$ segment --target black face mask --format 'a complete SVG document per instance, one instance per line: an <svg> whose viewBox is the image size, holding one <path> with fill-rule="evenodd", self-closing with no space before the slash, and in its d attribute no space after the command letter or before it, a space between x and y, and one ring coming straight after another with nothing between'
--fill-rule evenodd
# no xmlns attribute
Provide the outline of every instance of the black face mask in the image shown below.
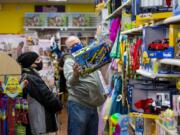
<svg viewBox="0 0 180 135"><path fill-rule="evenodd" d="M43 66L42 60L41 62L37 63L34 64L36 65L35 69L38 71L42 70Z"/></svg>

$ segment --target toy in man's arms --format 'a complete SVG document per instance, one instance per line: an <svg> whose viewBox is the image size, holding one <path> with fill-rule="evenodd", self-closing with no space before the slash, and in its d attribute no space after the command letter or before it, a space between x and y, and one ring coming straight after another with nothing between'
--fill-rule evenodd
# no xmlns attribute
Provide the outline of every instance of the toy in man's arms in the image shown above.
<svg viewBox="0 0 180 135"><path fill-rule="evenodd" d="M109 45L108 45L105 43L101 43L100 45L96 45L85 47L78 51L72 54L74 57L76 62L80 65L82 69L81 74L82 76L85 75L89 74L93 72L111 61L110 56L110 50Z"/></svg>

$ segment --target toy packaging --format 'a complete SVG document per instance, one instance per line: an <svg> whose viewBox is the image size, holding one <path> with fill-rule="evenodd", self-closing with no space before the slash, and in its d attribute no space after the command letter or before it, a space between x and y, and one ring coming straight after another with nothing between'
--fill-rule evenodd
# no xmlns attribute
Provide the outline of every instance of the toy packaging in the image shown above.
<svg viewBox="0 0 180 135"><path fill-rule="evenodd" d="M118 113L115 114L110 117L110 130L109 135L129 135L128 132L129 118L127 115L122 115Z"/></svg>
<svg viewBox="0 0 180 135"><path fill-rule="evenodd" d="M46 18L44 14L29 13L28 12L25 16L25 26L34 27L40 27L45 26L45 20Z"/></svg>
<svg viewBox="0 0 180 135"><path fill-rule="evenodd" d="M176 115L179 115L180 113L180 95L173 95L173 110Z"/></svg>
<svg viewBox="0 0 180 135"><path fill-rule="evenodd" d="M148 27L143 30L143 45L142 50L144 51L142 52L147 51L149 58L174 58L174 46L173 44L169 44L169 39L167 37L168 29L164 26L160 26L158 27L151 27L153 28ZM145 37L148 35L148 38Z"/></svg>
<svg viewBox="0 0 180 135"><path fill-rule="evenodd" d="M170 46L174 46L174 52L175 50L174 54L175 52L174 57L176 58L180 58L180 25L177 25L173 24L175 25L170 25L169 30L170 34L169 32L169 42Z"/></svg>
<svg viewBox="0 0 180 135"><path fill-rule="evenodd" d="M110 56L110 50L108 45L104 43L103 43L99 45L93 44L95 45L85 47L82 49L72 54L74 57L76 62L80 65L82 69L81 74L82 76L93 72L94 71L98 69L104 65L110 62L111 61Z"/></svg>
<svg viewBox="0 0 180 135"><path fill-rule="evenodd" d="M74 14L72 18L73 22L72 23L74 27L86 26L90 26L91 19L90 15L84 15L78 14Z"/></svg>
<svg viewBox="0 0 180 135"><path fill-rule="evenodd" d="M178 0L173 0L173 9L174 15L179 15L180 13L180 1Z"/></svg>
<svg viewBox="0 0 180 135"><path fill-rule="evenodd" d="M135 2L137 13L150 13L148 12L154 13L167 11L171 11L172 9L172 0L134 0L132 1L136 1Z"/></svg>
<svg viewBox="0 0 180 135"><path fill-rule="evenodd" d="M62 15L55 13L49 13L48 15L47 13L47 18L48 26L52 27L67 26L67 23L68 19L66 15Z"/></svg>
<svg viewBox="0 0 180 135"><path fill-rule="evenodd" d="M143 135L144 129L144 118L140 117L137 117L136 120L135 128L136 134L141 135Z"/></svg>

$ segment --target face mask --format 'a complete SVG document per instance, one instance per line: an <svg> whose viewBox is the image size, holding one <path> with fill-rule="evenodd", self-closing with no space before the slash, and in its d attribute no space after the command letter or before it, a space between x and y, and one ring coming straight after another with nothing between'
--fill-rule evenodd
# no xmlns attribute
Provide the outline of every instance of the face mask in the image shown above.
<svg viewBox="0 0 180 135"><path fill-rule="evenodd" d="M37 63L34 64L36 65L35 69L38 71L42 70L43 66L42 60L41 62Z"/></svg>
<svg viewBox="0 0 180 135"><path fill-rule="evenodd" d="M71 53L73 53L83 48L83 45L80 43L78 43L76 44L75 45L72 49L71 47Z"/></svg>

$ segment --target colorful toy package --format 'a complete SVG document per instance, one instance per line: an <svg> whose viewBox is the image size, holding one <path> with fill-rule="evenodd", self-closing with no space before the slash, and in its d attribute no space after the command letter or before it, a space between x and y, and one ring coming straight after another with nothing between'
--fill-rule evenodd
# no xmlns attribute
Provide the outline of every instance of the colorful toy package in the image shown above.
<svg viewBox="0 0 180 135"><path fill-rule="evenodd" d="M105 43L101 43L100 45L95 44L90 46L85 47L82 49L72 54L74 57L76 62L82 67L82 71L81 74L82 76L93 72L111 61L110 56L110 50L109 46Z"/></svg>
<svg viewBox="0 0 180 135"><path fill-rule="evenodd" d="M129 135L128 132L129 121L129 117L126 115L122 115L118 113L114 114L110 117L110 124L109 122L110 126L109 135Z"/></svg>

